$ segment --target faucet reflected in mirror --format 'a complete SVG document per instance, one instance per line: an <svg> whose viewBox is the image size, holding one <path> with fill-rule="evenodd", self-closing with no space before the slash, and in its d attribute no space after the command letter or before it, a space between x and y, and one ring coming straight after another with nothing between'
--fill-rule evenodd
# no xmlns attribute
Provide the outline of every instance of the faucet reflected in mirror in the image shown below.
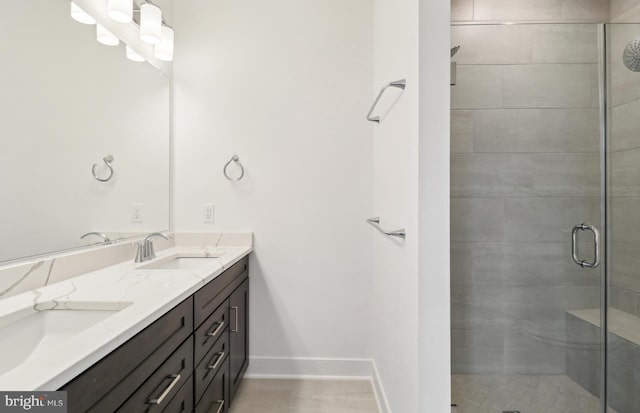
<svg viewBox="0 0 640 413"><path fill-rule="evenodd" d="M102 238L103 241L101 242L104 244L111 244L112 242L110 238L106 235L104 233L96 232L90 232L81 236L80 239L84 239L90 236L96 236Z"/></svg>
<svg viewBox="0 0 640 413"><path fill-rule="evenodd" d="M137 250L135 261L136 263L140 263L148 261L156 258L153 241L154 238L163 238L168 241L171 238L162 232L157 232L149 235L141 242L136 244Z"/></svg>

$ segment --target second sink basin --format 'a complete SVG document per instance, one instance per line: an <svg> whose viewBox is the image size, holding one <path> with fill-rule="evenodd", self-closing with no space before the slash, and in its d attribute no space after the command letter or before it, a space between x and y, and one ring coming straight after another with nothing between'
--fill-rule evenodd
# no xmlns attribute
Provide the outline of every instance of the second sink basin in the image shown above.
<svg viewBox="0 0 640 413"><path fill-rule="evenodd" d="M36 310L31 307L0 317L0 346L3 350L0 354L0 375L20 365L26 360L37 350L70 339L99 322L117 313L131 303L112 303L108 302L92 303L83 302L76 306L74 302L51 302L49 303L39 303L38 306L48 307L52 309Z"/></svg>
<svg viewBox="0 0 640 413"><path fill-rule="evenodd" d="M173 255L165 258L159 259L151 263L138 267L139 270L189 270L196 269L214 262L223 253L219 252L220 253L185 253Z"/></svg>

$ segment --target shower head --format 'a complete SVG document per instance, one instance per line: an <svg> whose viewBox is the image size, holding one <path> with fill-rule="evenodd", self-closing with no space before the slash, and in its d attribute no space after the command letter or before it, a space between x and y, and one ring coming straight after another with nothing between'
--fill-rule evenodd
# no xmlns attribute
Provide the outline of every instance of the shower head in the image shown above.
<svg viewBox="0 0 640 413"><path fill-rule="evenodd" d="M459 45L451 49L451 58L455 56L455 55L459 50L461 46L459 46Z"/></svg>
<svg viewBox="0 0 640 413"><path fill-rule="evenodd" d="M626 67L630 70L636 72L640 72L640 35L637 35L629 42L625 48L623 56L623 60Z"/></svg>

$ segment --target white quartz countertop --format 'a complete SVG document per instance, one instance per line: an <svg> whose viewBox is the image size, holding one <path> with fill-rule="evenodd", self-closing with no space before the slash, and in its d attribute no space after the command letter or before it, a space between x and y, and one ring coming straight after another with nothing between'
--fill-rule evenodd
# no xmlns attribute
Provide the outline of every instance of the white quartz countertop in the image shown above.
<svg viewBox="0 0 640 413"><path fill-rule="evenodd" d="M5 357L14 357L20 363L9 370L0 371L0 389L4 391L19 390L56 390L114 350L252 251L252 247L229 247L191 248L175 247L158 252L156 260L143 263L125 262L0 300L0 318L6 324L11 318L46 310L71 308L77 310L112 310L108 317L97 321L73 336L58 340L49 338L47 342L41 341L32 352L25 346L26 340L7 334L0 338L0 348ZM217 258L208 260L196 269L184 270L146 270L137 268L178 254L208 254ZM32 334L31 342L45 336L44 332L34 331L20 334Z"/></svg>

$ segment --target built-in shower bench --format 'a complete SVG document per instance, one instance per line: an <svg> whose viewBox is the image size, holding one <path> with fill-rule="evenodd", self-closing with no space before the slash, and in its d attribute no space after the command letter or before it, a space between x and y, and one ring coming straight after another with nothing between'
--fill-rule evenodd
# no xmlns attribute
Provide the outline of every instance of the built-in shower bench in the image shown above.
<svg viewBox="0 0 640 413"><path fill-rule="evenodd" d="M633 377L640 377L640 318L620 310L609 307L608 312L608 347L607 351L608 371L609 406L619 413L626 413L637 412L640 405L640 394L635 387L636 381ZM600 393L601 334L600 308L567 311L567 343L566 361L567 375L598 397Z"/></svg>
<svg viewBox="0 0 640 413"><path fill-rule="evenodd" d="M640 317L638 317L615 308L609 307L608 312L608 327L609 333L626 340L636 345L640 346ZM600 322L600 308L591 308L578 310L568 311L569 314L594 326L599 329L601 325Z"/></svg>

